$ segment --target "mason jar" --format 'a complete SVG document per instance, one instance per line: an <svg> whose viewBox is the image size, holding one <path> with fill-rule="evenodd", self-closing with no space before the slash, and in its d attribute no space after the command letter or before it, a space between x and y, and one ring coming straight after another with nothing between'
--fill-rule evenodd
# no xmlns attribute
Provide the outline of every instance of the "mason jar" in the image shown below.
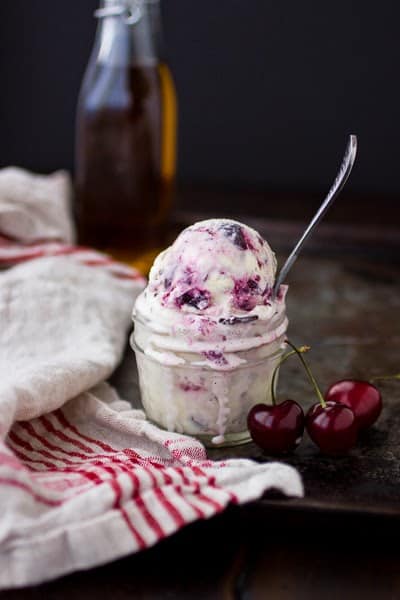
<svg viewBox="0 0 400 600"><path fill-rule="evenodd" d="M260 324L249 323L244 338L249 342L244 345L240 339L230 345L230 352L222 354L219 361L217 351L208 350L201 351L198 347L190 351L178 333L172 337L168 331L155 331L149 322L136 313L134 317L135 328L130 340L136 357L142 403L149 420L167 430L194 436L210 447L242 444L251 440L247 427L247 416L250 409L257 403L272 404L271 389L272 374L279 363L284 348L287 319L283 316L277 328L265 335L259 334Z"/></svg>

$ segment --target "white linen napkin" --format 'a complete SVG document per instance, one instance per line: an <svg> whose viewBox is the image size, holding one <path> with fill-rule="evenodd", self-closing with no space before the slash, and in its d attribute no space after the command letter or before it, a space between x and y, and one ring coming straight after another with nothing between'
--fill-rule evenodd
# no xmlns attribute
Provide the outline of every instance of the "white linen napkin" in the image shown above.
<svg viewBox="0 0 400 600"><path fill-rule="evenodd" d="M193 438L163 431L147 422L142 411L132 409L105 381L120 360L129 328L132 304L145 282L137 272L95 251L72 246L73 229L69 216L68 197L70 186L66 173L40 178L18 169L0 171L0 265L14 265L0 274L0 588L38 583L75 570L95 566L150 546L196 519L208 518L221 511L231 502L240 503L260 497L266 489L275 488L290 496L302 496L303 488L299 474L290 466L274 462L259 464L246 460L209 461L203 446Z"/></svg>

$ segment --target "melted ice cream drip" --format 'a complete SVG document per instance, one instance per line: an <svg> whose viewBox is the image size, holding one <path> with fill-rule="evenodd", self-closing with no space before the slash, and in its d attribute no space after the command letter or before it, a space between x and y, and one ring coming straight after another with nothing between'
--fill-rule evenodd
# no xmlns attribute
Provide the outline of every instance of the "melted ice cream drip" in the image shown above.
<svg viewBox="0 0 400 600"><path fill-rule="evenodd" d="M230 411L229 404L229 398L226 383L223 377L218 377L215 381L215 391L218 403L218 408L217 427L218 435L212 438L212 443L216 445L224 443L225 439L224 435L226 430L226 425L228 421Z"/></svg>

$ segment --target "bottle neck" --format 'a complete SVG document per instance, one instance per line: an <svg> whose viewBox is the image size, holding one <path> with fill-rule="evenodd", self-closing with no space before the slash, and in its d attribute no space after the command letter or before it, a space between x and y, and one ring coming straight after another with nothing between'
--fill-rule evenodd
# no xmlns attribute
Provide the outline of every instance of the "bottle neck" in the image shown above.
<svg viewBox="0 0 400 600"><path fill-rule="evenodd" d="M160 61L161 47L161 24L159 0L101 0L100 9L95 13L99 20L96 36L95 50L97 55L97 62L110 64L116 66L154 66Z"/></svg>

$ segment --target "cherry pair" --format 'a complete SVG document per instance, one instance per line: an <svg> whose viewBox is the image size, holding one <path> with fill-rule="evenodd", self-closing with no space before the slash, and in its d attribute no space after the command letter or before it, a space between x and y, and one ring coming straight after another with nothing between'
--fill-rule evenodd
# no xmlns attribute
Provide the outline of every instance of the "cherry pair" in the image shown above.
<svg viewBox="0 0 400 600"><path fill-rule="evenodd" d="M318 403L311 407L307 414L306 424L309 435L322 451L328 454L343 453L352 448L356 443L359 431L367 429L376 421L382 411L382 399L379 390L372 384L366 381L352 380L342 380L331 385L325 395L325 407Z"/></svg>
<svg viewBox="0 0 400 600"><path fill-rule="evenodd" d="M273 405L258 404L251 409L248 416L248 428L253 439L261 448L271 453L290 452L301 442L305 426L311 438L325 454L341 454L349 450L356 444L358 432L371 426L377 420L382 408L382 401L380 392L374 385L366 381L352 380L342 380L331 385L323 397L316 381L302 355L310 348L305 346L298 348L287 342L294 350L284 356L280 364L295 353L299 356L319 398L319 402L313 405L305 415L300 405L291 399L276 405L274 390L278 367L274 373L271 386Z"/></svg>

